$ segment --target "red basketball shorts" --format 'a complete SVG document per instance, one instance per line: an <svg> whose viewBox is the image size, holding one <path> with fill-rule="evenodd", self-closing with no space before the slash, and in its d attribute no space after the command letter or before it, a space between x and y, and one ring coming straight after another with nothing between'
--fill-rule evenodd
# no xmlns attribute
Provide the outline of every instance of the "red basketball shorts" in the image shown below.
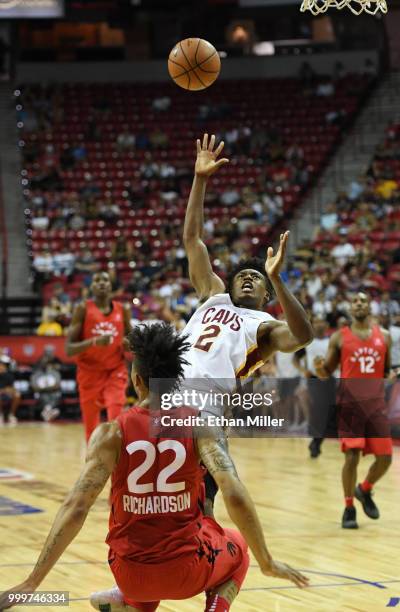
<svg viewBox="0 0 400 612"><path fill-rule="evenodd" d="M384 402L378 399L355 402L349 402L341 403L338 412L338 428L341 445L341 450L344 452L351 449L362 450L363 454L386 455L392 455L392 440L390 432L390 424L386 413L386 408Z"/></svg>
<svg viewBox="0 0 400 612"><path fill-rule="evenodd" d="M126 367L123 362L119 367L113 370L85 370L78 367L77 378L79 388L79 392L81 411L85 427L86 439L88 440L91 434L100 422L100 411L106 407L108 420L113 420L121 413L126 401L126 390L128 377Z"/></svg>
<svg viewBox="0 0 400 612"><path fill-rule="evenodd" d="M200 593L213 589L231 579L240 590L249 566L249 556L247 550L247 544L239 532L231 529L222 529L211 517L204 517L202 526L198 535L198 549L194 552L180 556L177 550L177 558L163 563L160 552L160 565L137 563L116 556L114 552L110 551L109 563L117 584L124 596L125 603L134 607L143 612L155 612L161 600L181 600L190 598Z"/></svg>

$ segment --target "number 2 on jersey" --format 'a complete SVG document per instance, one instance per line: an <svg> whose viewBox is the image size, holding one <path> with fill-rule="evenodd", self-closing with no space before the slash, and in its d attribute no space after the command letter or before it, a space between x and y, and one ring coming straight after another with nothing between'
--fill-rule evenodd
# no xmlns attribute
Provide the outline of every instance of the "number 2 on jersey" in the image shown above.
<svg viewBox="0 0 400 612"><path fill-rule="evenodd" d="M216 325L211 325L206 327L203 332L199 337L197 341L194 345L194 349L195 348L208 352L212 346L215 340L218 336L220 334L221 330L220 326Z"/></svg>
<svg viewBox="0 0 400 612"><path fill-rule="evenodd" d="M180 469L184 465L186 458L186 450L183 444L175 440L164 440L156 445L160 454L170 449L175 452L175 457L172 462L161 470L158 475L155 488L153 482L149 482L144 484L138 484L138 480L151 468L156 460L157 451L155 445L149 441L143 440L138 440L127 445L126 449L129 455L139 451L144 451L145 457L143 462L128 475L128 489L131 493L142 494L150 493L156 491L158 492L169 493L181 491L185 489L185 482L168 483L167 479Z"/></svg>

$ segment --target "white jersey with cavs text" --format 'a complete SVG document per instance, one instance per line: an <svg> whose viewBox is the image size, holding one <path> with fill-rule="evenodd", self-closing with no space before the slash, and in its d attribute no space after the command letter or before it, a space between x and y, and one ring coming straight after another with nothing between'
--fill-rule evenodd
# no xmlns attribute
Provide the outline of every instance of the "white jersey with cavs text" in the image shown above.
<svg viewBox="0 0 400 612"><path fill-rule="evenodd" d="M249 376L259 367L263 364L257 345L257 333L259 326L263 323L276 320L265 312L238 307L233 304L229 294L225 293L215 295L206 300L195 312L182 332L188 335L191 348L184 358L190 363L184 369L184 378L191 380L208 379L213 387L231 392L235 389L238 378L243 379Z"/></svg>

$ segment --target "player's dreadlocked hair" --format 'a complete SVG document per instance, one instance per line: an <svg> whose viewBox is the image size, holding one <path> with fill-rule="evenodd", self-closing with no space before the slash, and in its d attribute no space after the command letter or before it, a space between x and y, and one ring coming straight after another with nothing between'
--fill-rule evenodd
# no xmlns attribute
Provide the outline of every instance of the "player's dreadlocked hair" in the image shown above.
<svg viewBox="0 0 400 612"><path fill-rule="evenodd" d="M182 355L190 348L190 344L187 340L187 336L179 334L171 324L163 323L144 324L135 326L128 336L129 345L134 357L136 369L148 388L150 379L167 379L163 384L163 392L172 392L177 389L183 375L183 366L188 363Z"/></svg>
<svg viewBox="0 0 400 612"><path fill-rule="evenodd" d="M240 260L237 265L232 268L229 273L227 277L227 288L230 295L233 287L233 282L236 275L243 270L249 269L253 269L258 271L264 276L266 284L266 289L271 297L274 293L272 285L266 273L265 268L265 261L257 257L246 259Z"/></svg>

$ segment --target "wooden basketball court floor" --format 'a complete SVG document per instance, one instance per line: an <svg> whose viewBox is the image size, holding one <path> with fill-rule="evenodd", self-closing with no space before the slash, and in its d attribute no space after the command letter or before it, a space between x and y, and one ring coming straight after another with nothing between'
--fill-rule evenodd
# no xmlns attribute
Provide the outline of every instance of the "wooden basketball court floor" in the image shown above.
<svg viewBox="0 0 400 612"><path fill-rule="evenodd" d="M308 458L307 439L233 439L231 443L231 451L242 479L248 487L257 507L269 547L275 558L289 563L302 570L312 580L309 588L301 590L284 581L263 577L253 559L243 589L232 608L238 612L296 612L351 611L370 612L396 606L396 598L400 598L400 449L396 447L393 465L381 484L377 486L375 499L381 510L381 519L377 521L368 520L357 501L360 530L347 532L340 528L342 501L340 478L342 458L337 441L325 441L322 454L316 461ZM81 425L20 424L16 427L0 427L0 469L9 468L30 472L34 480L0 480L0 503L4 498L38 509L43 512L11 515L0 512L0 591L15 585L24 579L33 565L61 501L77 477L84 459L85 449ZM41 590L67 590L70 594L70 610L78 612L91 609L87 598L91 591L111 587L114 583L106 561L107 548L104 542L107 529L107 488L95 504L81 532L41 586ZM159 612L203 611L204 597L199 596L186 602L163 602ZM217 518L225 526L231 525L219 496L216 509ZM364 476L370 459L365 457L361 463L360 476ZM67 608L47 606L40 609L55 611ZM14 610L28 610L16 606Z"/></svg>

